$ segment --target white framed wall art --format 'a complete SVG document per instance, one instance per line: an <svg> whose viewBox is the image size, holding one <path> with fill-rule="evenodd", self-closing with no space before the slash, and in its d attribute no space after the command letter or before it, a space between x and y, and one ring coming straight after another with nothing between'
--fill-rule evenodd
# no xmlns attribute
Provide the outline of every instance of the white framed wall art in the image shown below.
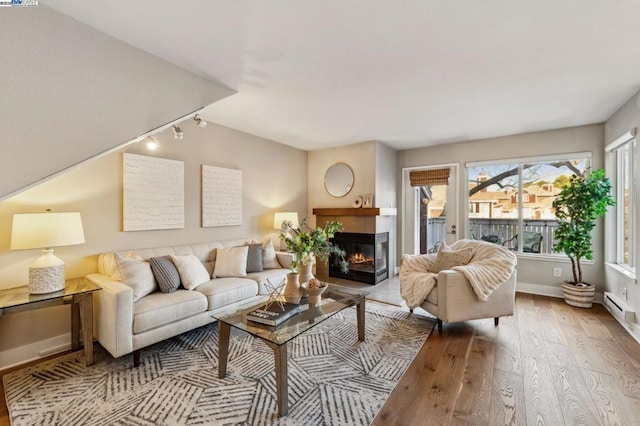
<svg viewBox="0 0 640 426"><path fill-rule="evenodd" d="M185 228L184 180L184 162L180 161L127 153L123 153L123 231L135 231Z"/></svg>
<svg viewBox="0 0 640 426"><path fill-rule="evenodd" d="M242 171L240 170L204 165L202 165L202 227L209 227L232 226L242 225L243 219L242 188Z"/></svg>

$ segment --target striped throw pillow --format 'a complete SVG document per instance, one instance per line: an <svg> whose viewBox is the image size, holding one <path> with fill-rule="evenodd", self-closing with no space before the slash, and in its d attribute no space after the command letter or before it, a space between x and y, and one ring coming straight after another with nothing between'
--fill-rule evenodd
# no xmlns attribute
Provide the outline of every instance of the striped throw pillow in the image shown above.
<svg viewBox="0 0 640 426"><path fill-rule="evenodd" d="M176 291L180 285L180 277L176 267L172 261L170 256L165 256L161 257L155 257L150 259L150 263L153 274L162 293L171 293Z"/></svg>

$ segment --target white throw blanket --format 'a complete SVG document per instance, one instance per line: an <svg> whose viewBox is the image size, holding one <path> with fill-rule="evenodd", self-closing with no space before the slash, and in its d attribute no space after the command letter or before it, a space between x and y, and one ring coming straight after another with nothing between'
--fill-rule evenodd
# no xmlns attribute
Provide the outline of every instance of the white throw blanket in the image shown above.
<svg viewBox="0 0 640 426"><path fill-rule="evenodd" d="M506 248L495 244L476 240L460 240L449 246L453 250L459 250L469 247L473 247L473 255L468 265L452 267L452 270L463 273L480 301L486 301L493 291L508 279L514 271L517 261L516 256ZM400 285L401 295L406 302L409 308L415 308L423 302L437 283L437 274L429 272L436 258L437 254L428 254L424 255L403 255L400 272Z"/></svg>

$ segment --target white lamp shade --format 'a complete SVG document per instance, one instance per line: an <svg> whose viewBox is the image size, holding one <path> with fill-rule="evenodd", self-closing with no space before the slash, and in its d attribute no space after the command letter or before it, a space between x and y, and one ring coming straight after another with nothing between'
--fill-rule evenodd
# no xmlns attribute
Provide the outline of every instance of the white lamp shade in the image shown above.
<svg viewBox="0 0 640 426"><path fill-rule="evenodd" d="M82 223L80 213L76 212L46 212L39 213L15 214L13 218L11 245L11 250L43 248L80 244L85 242Z"/></svg>
<svg viewBox="0 0 640 426"><path fill-rule="evenodd" d="M274 215L274 220L273 229L281 229L282 223L285 221L291 221L294 227L296 227L299 225L298 218L298 214L295 212L276 212Z"/></svg>

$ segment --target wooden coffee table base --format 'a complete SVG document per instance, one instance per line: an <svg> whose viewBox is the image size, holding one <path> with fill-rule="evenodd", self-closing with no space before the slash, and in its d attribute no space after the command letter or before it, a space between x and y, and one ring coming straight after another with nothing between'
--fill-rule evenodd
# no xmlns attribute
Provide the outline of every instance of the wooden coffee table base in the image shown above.
<svg viewBox="0 0 640 426"><path fill-rule="evenodd" d="M263 340L274 351L275 368L276 386L278 413L279 416L285 416L288 412L288 369L287 356L288 352L287 343L279 345ZM223 321L219 320L219 344L218 377L221 379L226 378L231 326ZM365 300L363 297L360 302L356 304L357 314L358 341L364 341L365 337Z"/></svg>

